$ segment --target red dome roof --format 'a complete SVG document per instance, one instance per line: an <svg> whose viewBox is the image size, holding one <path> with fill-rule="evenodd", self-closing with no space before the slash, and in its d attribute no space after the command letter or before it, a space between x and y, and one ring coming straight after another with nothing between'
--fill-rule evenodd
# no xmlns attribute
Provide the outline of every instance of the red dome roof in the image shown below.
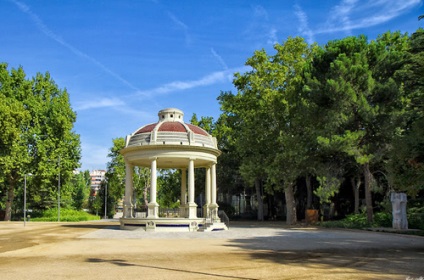
<svg viewBox="0 0 424 280"><path fill-rule="evenodd" d="M143 127L133 134L135 135L143 133L148 133L152 131L156 126L160 125L158 131L161 132L187 132L186 126L192 131L196 134L205 135L203 136L208 136L208 133L199 127L191 124L184 124L180 122L161 122L157 123L149 124Z"/></svg>
<svg viewBox="0 0 424 280"><path fill-rule="evenodd" d="M174 108L162 109L158 114L159 120L158 122L145 125L140 128L132 134L128 136L125 147L132 146L161 145L196 146L217 149L216 139L210 135L203 129L195 125L184 123L183 118L183 111Z"/></svg>

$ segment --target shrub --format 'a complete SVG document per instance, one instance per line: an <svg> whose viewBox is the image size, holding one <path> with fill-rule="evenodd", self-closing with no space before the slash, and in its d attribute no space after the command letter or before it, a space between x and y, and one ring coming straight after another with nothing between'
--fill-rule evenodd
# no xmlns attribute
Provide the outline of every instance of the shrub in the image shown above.
<svg viewBox="0 0 424 280"><path fill-rule="evenodd" d="M233 218L235 216L235 212L236 212L234 207L230 204L223 202L218 202L219 207L219 211L220 210L224 211L229 218Z"/></svg>
<svg viewBox="0 0 424 280"><path fill-rule="evenodd" d="M347 216L344 219L336 221L328 221L319 223L322 227L343 228L349 228L360 229L370 227L391 227L392 223L392 215L389 213L383 212L379 212L374 214L374 222L371 224L368 223L366 213L356 214L351 214Z"/></svg>
<svg viewBox="0 0 424 280"><path fill-rule="evenodd" d="M60 214L60 221L73 222L85 221L94 220L98 220L101 218L98 216L96 216L83 211L79 211L71 209L61 209ZM53 208L53 209L46 210L41 213L41 215L36 215L39 216L35 218L31 218L31 221L49 221L53 222L58 220L58 212L57 208Z"/></svg>
<svg viewBox="0 0 424 280"><path fill-rule="evenodd" d="M413 207L408 209L408 227L412 229L417 229L424 230L424 207Z"/></svg>

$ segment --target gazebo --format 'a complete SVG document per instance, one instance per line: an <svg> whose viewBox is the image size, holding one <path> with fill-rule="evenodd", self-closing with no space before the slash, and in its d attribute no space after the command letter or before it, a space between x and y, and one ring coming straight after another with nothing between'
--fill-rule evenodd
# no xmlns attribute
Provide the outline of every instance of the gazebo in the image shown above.
<svg viewBox="0 0 424 280"><path fill-rule="evenodd" d="M174 108L162 109L158 114L159 121L155 123L144 125L131 134L127 136L125 146L121 151L125 161L126 171L124 206L123 216L120 220L120 229L134 229L141 228L147 231L201 231L224 230L228 229L218 216L218 205L216 199L217 190L216 183L216 166L217 158L221 152L217 149L217 140L200 127L190 124L184 123L183 118L184 114L181 110ZM172 217L159 217L159 206L157 202L157 168L164 169L181 169L181 196L179 213ZM149 167L151 171L150 200L147 206L147 212L136 212L134 207L133 186L133 172L134 166ZM195 202L195 168L205 168L205 204L199 206L203 208L203 217L197 217L198 206Z"/></svg>

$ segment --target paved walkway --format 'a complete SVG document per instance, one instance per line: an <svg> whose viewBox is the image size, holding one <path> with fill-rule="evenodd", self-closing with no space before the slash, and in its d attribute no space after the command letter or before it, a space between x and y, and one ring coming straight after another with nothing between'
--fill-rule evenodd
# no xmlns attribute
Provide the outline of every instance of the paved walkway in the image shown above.
<svg viewBox="0 0 424 280"><path fill-rule="evenodd" d="M233 222L230 230L226 231L204 232L147 232L141 229L133 230L120 230L118 225L109 226L105 228L81 236L81 238L96 239L100 238L103 239L225 239L235 243L243 243L245 248L271 250L307 250L330 249L376 249L380 250L386 248L394 249L411 248L424 248L424 237L389 233L383 232L375 232L360 230L336 229L329 229L313 227L284 227L282 222Z"/></svg>

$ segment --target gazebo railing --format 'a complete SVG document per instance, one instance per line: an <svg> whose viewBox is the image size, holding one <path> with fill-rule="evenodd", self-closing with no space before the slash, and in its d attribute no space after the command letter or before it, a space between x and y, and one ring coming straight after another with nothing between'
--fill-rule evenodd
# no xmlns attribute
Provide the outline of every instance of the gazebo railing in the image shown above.
<svg viewBox="0 0 424 280"><path fill-rule="evenodd" d="M229 221L230 221L229 218L223 210L218 210L218 216L221 220L227 227L228 229L230 228Z"/></svg>
<svg viewBox="0 0 424 280"><path fill-rule="evenodd" d="M159 210L159 217L174 218L176 218L180 217L180 208L164 208L160 207Z"/></svg>

